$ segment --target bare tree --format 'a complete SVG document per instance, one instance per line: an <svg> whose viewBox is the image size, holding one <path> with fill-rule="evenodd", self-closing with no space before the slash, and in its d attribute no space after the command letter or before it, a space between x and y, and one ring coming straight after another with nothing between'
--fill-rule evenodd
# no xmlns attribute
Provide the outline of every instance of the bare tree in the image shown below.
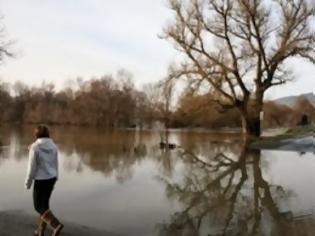
<svg viewBox="0 0 315 236"><path fill-rule="evenodd" d="M7 40L6 34L5 32L5 28L2 24L2 18L0 15L0 65L2 65L6 57L13 57L13 53L11 51L10 47L12 43L12 42ZM10 94L6 85L2 84L0 84L0 109L1 111L5 110L8 106L10 98ZM0 121L3 120L6 115L5 114L1 114L0 117ZM9 113L12 111L8 112Z"/></svg>
<svg viewBox="0 0 315 236"><path fill-rule="evenodd" d="M160 111L162 116L162 119L164 123L166 129L170 127L171 121L173 100L175 91L175 85L173 81L168 79L166 79L161 81L160 81L159 85L160 89L161 97Z"/></svg>
<svg viewBox="0 0 315 236"><path fill-rule="evenodd" d="M306 0L275 0L271 1L257 0L169 0L170 6L175 15L175 19L165 28L163 37L174 43L176 49L182 53L185 58L181 64L173 67L172 76L178 78L187 77L191 84L206 84L219 95L215 99L223 108L237 108L241 115L243 132L246 136L260 136L260 121L259 117L263 104L264 93L271 87L283 84L292 78L291 73L285 63L290 57L302 57L315 64L315 50L314 45L315 41L314 18L314 7Z"/></svg>
<svg viewBox="0 0 315 236"><path fill-rule="evenodd" d="M175 83L171 80L167 78L164 79L159 81L155 83L153 83L145 84L143 88L144 91L150 104L150 105L157 114L158 115L156 115L166 128L170 127L172 112L173 101L175 90Z"/></svg>
<svg viewBox="0 0 315 236"><path fill-rule="evenodd" d="M161 105L161 89L158 83L151 82L153 83L148 83L143 85L142 90L144 92L147 102L148 110L148 114L147 114L150 125L151 126L152 126L152 122L157 120L161 120L161 114L160 109Z"/></svg>
<svg viewBox="0 0 315 236"><path fill-rule="evenodd" d="M0 17L0 66L3 63L5 58L8 57L13 57L14 55L12 51L11 50L12 41L7 40L5 29L1 21L3 20L1 16Z"/></svg>

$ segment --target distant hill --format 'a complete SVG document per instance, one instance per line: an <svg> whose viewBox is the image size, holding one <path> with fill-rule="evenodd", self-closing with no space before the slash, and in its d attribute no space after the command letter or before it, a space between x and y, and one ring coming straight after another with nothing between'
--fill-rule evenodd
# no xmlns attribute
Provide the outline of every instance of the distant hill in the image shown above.
<svg viewBox="0 0 315 236"><path fill-rule="evenodd" d="M294 107L298 100L304 98L308 99L315 107L315 94L311 93L307 93L309 94L302 94L298 96L290 96L281 98L274 100L274 102L280 105L285 105L290 107Z"/></svg>

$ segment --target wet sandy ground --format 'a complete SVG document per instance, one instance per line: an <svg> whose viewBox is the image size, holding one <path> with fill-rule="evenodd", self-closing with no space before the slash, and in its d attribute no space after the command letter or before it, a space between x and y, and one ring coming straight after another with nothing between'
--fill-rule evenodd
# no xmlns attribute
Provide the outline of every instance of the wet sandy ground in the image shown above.
<svg viewBox="0 0 315 236"><path fill-rule="evenodd" d="M4 212L0 212L0 236L20 236L33 235L34 230L36 226L36 216L31 216L19 211L8 211ZM66 225L61 235L64 236L118 236L120 235L109 232L93 229L86 227L70 223L62 222ZM49 233L46 235L50 235Z"/></svg>

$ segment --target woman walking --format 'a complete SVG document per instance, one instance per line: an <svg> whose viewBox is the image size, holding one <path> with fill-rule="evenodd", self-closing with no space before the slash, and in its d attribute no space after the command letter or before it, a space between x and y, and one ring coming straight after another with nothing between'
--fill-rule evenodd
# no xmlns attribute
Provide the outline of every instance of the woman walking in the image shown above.
<svg viewBox="0 0 315 236"><path fill-rule="evenodd" d="M34 181L33 194L34 209L39 213L38 229L34 232L34 236L43 236L47 225L50 227L53 232L52 236L59 236L63 226L55 216L54 216L49 207L49 201L55 184L58 178L58 148L50 137L48 126L41 125L36 128L34 133L36 140L30 147L29 154L29 159L25 185L26 189L30 189Z"/></svg>

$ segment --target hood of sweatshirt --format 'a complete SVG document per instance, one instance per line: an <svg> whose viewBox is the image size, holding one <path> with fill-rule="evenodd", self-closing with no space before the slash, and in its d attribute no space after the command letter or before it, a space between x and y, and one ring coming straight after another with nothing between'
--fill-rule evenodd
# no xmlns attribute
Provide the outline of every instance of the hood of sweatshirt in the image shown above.
<svg viewBox="0 0 315 236"><path fill-rule="evenodd" d="M40 138L36 140L36 145L39 150L39 151L43 152L47 154L51 154L52 153L56 150L56 146L52 139L50 138Z"/></svg>

